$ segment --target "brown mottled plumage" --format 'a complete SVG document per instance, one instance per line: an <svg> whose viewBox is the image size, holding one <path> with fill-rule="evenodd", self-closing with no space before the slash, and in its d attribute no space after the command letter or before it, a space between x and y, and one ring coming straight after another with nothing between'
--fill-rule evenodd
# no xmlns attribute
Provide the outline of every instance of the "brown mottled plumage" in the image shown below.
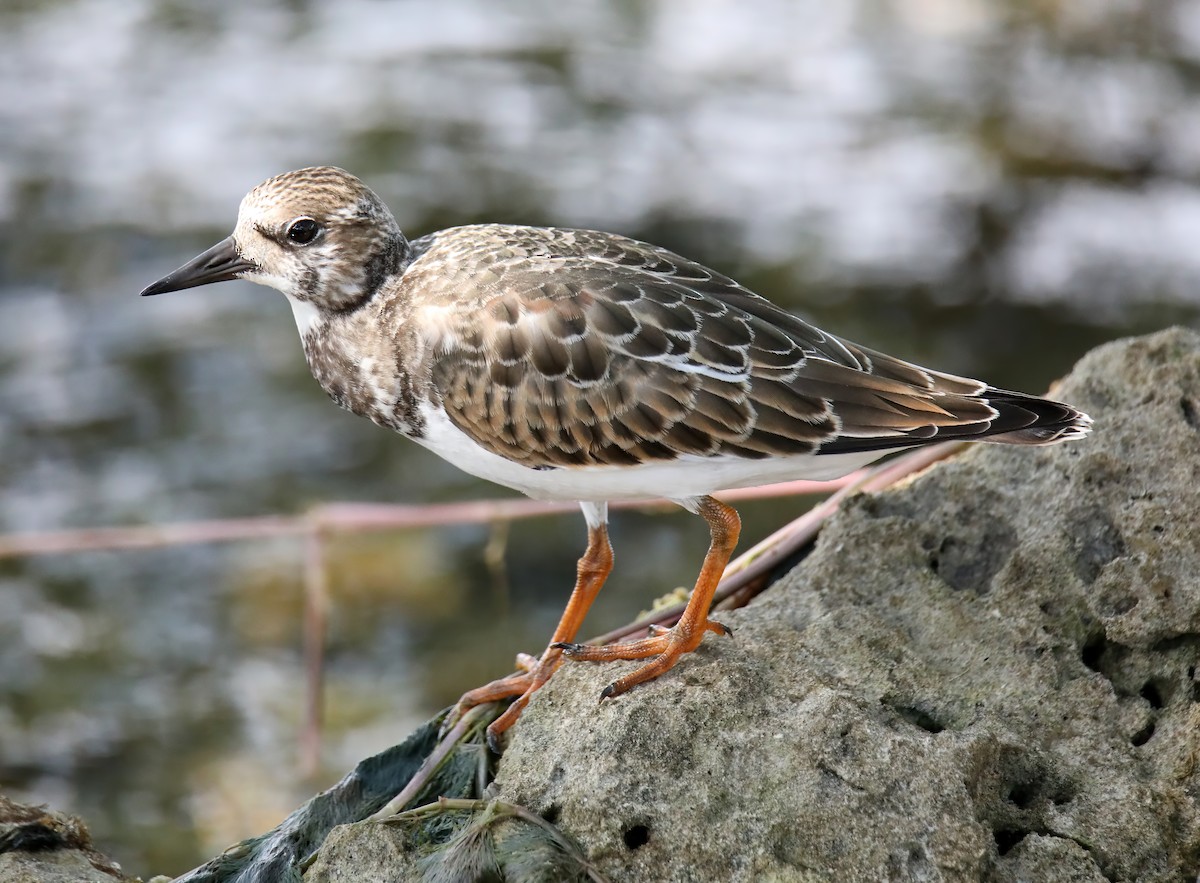
<svg viewBox="0 0 1200 883"><path fill-rule="evenodd" d="M536 666L464 695L461 707L516 696L514 704L488 731L495 737L509 726L566 655L593 660L655 658L605 690L608 697L656 676L699 643L705 631L728 631L706 617L713 590L738 538L738 515L709 493L786 478L834 478L893 450L950 438L1039 445L1083 437L1091 420L1069 405L990 387L977 381L925 369L840 339L785 312L728 278L665 249L621 236L593 231L480 224L441 231L409 243L378 196L340 168L318 167L279 175L254 188L243 201L234 235L142 292L153 294L241 277L282 290L292 305L312 373L339 405L416 440L465 470L536 497L581 500L590 540L571 601L547 651ZM664 496L705 517L714 538L688 609L676 627L642 640L600 649L571 643L586 611L612 565L606 527L608 499Z"/></svg>

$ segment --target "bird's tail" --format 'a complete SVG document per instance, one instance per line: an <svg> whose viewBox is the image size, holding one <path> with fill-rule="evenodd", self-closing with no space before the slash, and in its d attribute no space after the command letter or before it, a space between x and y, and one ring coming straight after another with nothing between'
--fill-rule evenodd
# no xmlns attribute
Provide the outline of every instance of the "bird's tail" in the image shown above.
<svg viewBox="0 0 1200 883"><path fill-rule="evenodd" d="M1085 437L1091 430L1092 420L1087 414L1067 404L1039 397L989 387L978 395L999 413L981 440L1006 444L1047 445Z"/></svg>

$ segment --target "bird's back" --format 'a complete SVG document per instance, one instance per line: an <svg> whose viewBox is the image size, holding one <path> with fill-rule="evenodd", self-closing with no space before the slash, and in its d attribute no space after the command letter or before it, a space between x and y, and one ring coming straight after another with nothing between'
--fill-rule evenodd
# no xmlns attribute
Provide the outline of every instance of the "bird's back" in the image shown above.
<svg viewBox="0 0 1200 883"><path fill-rule="evenodd" d="M627 465L697 456L755 459L890 450L940 439L993 437L998 441L1045 443L1061 439L1081 425L1079 412L1059 403L995 390L978 381L926 369L844 341L784 311L725 276L660 247L597 231L493 225L451 228L413 242L415 257L397 289L425 338L430 384L453 424L480 445L506 458L533 468Z"/></svg>

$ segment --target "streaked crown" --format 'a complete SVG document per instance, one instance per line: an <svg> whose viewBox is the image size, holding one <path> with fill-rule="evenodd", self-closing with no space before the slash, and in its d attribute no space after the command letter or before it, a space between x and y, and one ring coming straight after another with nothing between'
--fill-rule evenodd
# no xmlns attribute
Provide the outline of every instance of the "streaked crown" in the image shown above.
<svg viewBox="0 0 1200 883"><path fill-rule="evenodd" d="M379 197L358 178L339 168L322 166L301 169L273 177L253 188L242 201L233 238L238 254L255 268L242 277L279 289L292 298L332 310L349 307L372 295L388 277L400 271L408 256L408 245L391 213Z"/></svg>

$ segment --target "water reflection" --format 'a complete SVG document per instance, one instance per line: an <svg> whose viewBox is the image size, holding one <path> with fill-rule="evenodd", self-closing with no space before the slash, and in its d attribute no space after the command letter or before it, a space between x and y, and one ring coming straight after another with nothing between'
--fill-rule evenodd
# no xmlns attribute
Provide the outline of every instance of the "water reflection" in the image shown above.
<svg viewBox="0 0 1200 883"><path fill-rule="evenodd" d="M412 234L481 219L601 227L650 238L712 264L856 340L1036 392L1090 346L1116 335L1196 319L1200 261L1189 237L1200 225L1200 108L1187 85L1200 49L1200 18L1193 3L1006 3L984 0L519 3L474 2L207 4L65 0L0 9L0 529L11 531L295 512L322 500L436 501L500 494L326 402L306 373L287 308L272 294L245 284L140 302L134 292L229 230L240 195L264 176L312 162L337 162L367 179ZM16 796L84 812L101 842L135 873L178 872L231 841L268 828L306 795L467 688L508 667L514 649L539 649L557 614L584 534L579 518L514 525L505 561L509 595L497 594L482 526L340 541L333 549L334 616L328 671L330 744L322 783L294 781L301 698L299 548L286 542L0 561L0 782ZM688 579L706 540L695 518L627 515L614 524L618 568L588 625L596 633L621 623L663 589ZM749 542L801 508L795 502L745 507Z"/></svg>

